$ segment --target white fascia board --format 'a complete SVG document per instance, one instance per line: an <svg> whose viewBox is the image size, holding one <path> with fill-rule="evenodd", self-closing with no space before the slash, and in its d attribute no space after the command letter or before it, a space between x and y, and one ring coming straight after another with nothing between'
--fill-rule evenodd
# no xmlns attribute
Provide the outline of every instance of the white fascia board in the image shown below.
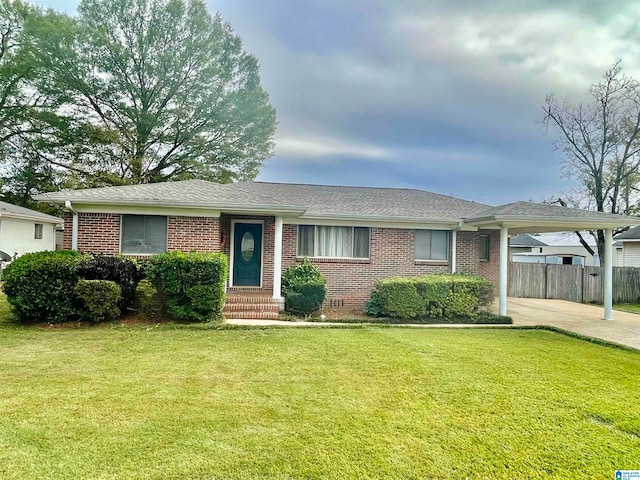
<svg viewBox="0 0 640 480"><path fill-rule="evenodd" d="M204 210L211 210L220 212L239 213L247 213L273 215L279 215L288 214L293 216L302 214L306 211L306 207L287 205L234 204L212 203L169 201L160 199L148 200L132 199L125 202L121 202L110 200L99 200L83 198L73 199L50 199L38 196L38 201L64 205L67 200L71 202L75 210L76 205L82 206L96 210L105 211L102 207L117 208L141 207L160 208L178 208Z"/></svg>
<svg viewBox="0 0 640 480"><path fill-rule="evenodd" d="M363 218L354 217L348 219L337 217L302 216L298 217L287 217L283 218L283 224L304 225L348 226L357 227L369 227L390 228L413 229L448 230L453 230L458 228L458 222L435 222L432 220L422 222L413 220L404 221L400 221L396 218L392 220L388 219ZM464 225L460 230L469 231L477 231L477 228Z"/></svg>
<svg viewBox="0 0 640 480"><path fill-rule="evenodd" d="M114 204L110 205L104 204L80 204L72 202L73 209L79 213L101 213L124 214L153 215L164 215L210 217L216 218L220 217L220 211L216 210L200 208L187 208L160 206L142 205L120 205Z"/></svg>
<svg viewBox="0 0 640 480"><path fill-rule="evenodd" d="M11 218L23 220L32 221L36 223L51 224L56 225L64 223L64 219L47 215L43 217L35 215L29 215L12 212L0 212L0 217Z"/></svg>
<svg viewBox="0 0 640 480"><path fill-rule="evenodd" d="M510 233L537 233L567 231L579 231L587 229L607 229L620 227L640 225L640 218L630 217L625 217L610 219L599 219L575 218L553 219L546 217L497 217L492 219L472 220L465 224L483 228L505 226L509 228Z"/></svg>

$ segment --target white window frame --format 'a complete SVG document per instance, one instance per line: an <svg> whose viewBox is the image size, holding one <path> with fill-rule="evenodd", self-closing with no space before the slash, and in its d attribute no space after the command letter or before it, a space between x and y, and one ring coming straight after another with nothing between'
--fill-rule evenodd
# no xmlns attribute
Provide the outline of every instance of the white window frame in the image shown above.
<svg viewBox="0 0 640 480"><path fill-rule="evenodd" d="M415 261L423 262L446 263L450 262L451 254L451 250L450 246L451 240L451 230L425 229L420 229L418 230L414 230L414 245L413 245ZM418 232L434 232L434 231L446 233L446 259L419 258L417 254L417 240Z"/></svg>
<svg viewBox="0 0 640 480"><path fill-rule="evenodd" d="M34 240L43 240L44 236L44 224L40 223L34 223Z"/></svg>
<svg viewBox="0 0 640 480"><path fill-rule="evenodd" d="M296 251L296 255L298 258L305 257L323 259L361 260L369 260L371 256L371 227L353 226L333 225L297 224ZM352 251L352 256L345 257L331 256L320 256L315 254L319 249L317 235L317 227L327 227L348 228L352 228L352 237L354 240L353 248L355 249L355 228L366 228L368 231L368 257L354 257ZM299 238L300 238L300 227L314 227L314 234L313 255L307 255L301 254L299 250L300 246Z"/></svg>
<svg viewBox="0 0 640 480"><path fill-rule="evenodd" d="M151 256L156 255L167 252L169 244L168 240L169 234L169 216L165 215L158 215L136 214L120 214L120 223L119 248L120 254L124 255L139 256ZM123 220L125 216L135 216L142 217L149 216L164 217L166 221L166 229L165 248L164 252L149 253L135 252L128 253L122 251L123 243L122 245L123 235L123 227L124 223Z"/></svg>

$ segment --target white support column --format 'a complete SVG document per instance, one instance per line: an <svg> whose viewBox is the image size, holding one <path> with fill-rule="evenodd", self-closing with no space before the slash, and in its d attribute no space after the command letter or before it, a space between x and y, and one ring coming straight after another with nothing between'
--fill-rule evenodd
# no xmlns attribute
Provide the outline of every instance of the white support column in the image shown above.
<svg viewBox="0 0 640 480"><path fill-rule="evenodd" d="M452 234L452 240L451 261L451 273L454 274L456 273L456 265L457 259L456 261L457 251L457 231L453 229Z"/></svg>
<svg viewBox="0 0 640 480"><path fill-rule="evenodd" d="M72 231L71 233L72 241L71 250L78 250L78 213L73 207L71 201L67 200L64 207L72 213Z"/></svg>
<svg viewBox="0 0 640 480"><path fill-rule="evenodd" d="M71 245L72 250L78 250L78 231L79 227L78 216L78 212L73 210L72 215L72 247Z"/></svg>
<svg viewBox="0 0 640 480"><path fill-rule="evenodd" d="M604 258L604 316L604 320L612 320L612 288L613 266L613 234L612 229L605 229Z"/></svg>
<svg viewBox="0 0 640 480"><path fill-rule="evenodd" d="M503 316L507 315L507 293L508 281L507 283L508 275L508 227L502 226L500 230L500 250L499 273L499 314Z"/></svg>
<svg viewBox="0 0 640 480"><path fill-rule="evenodd" d="M282 217L276 215L275 220L274 249L274 267L273 290L273 299L277 301L280 305L280 309L284 311L284 300L282 297L281 286L282 264L282 251L283 229L283 222Z"/></svg>

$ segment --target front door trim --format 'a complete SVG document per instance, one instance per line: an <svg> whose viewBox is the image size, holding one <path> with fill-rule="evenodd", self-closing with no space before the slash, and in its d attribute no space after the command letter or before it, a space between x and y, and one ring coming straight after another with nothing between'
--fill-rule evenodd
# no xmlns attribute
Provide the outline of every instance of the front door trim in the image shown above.
<svg viewBox="0 0 640 480"><path fill-rule="evenodd" d="M230 256L229 263L229 286L235 288L262 288L263 283L264 246L264 220L252 219L243 219L239 218L237 219L232 219L231 222ZM235 248L235 223L246 224L262 224L261 252L260 273L260 282L259 286L234 286L233 279Z"/></svg>

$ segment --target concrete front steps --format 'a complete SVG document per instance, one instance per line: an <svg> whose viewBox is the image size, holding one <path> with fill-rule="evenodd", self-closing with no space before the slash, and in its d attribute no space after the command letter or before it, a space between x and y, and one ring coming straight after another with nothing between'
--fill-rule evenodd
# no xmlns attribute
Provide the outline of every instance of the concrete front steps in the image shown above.
<svg viewBox="0 0 640 480"><path fill-rule="evenodd" d="M224 315L226 319L246 319L275 320L279 320L279 303L267 294L257 293L249 293L227 292L227 300L224 307Z"/></svg>

